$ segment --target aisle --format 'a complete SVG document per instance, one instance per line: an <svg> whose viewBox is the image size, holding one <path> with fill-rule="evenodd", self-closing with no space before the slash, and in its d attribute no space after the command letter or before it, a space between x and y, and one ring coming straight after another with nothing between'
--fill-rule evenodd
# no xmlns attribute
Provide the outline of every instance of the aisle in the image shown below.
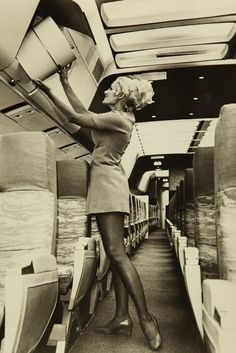
<svg viewBox="0 0 236 353"><path fill-rule="evenodd" d="M200 353L200 339L194 323L193 315L187 299L181 273L179 271L174 257L167 241L165 234L160 231L152 233L149 239L144 242L136 254L133 260L143 282L149 307L158 319L163 338L163 345L160 352L169 353ZM114 311L114 298L113 291L111 291L100 306L90 324L85 330L73 348L70 353L146 353L151 352L146 343L145 339L139 326L137 316L132 302L130 302L130 313L134 323L134 329L131 337L111 335L103 335L95 332L94 328L105 323L111 319Z"/></svg>

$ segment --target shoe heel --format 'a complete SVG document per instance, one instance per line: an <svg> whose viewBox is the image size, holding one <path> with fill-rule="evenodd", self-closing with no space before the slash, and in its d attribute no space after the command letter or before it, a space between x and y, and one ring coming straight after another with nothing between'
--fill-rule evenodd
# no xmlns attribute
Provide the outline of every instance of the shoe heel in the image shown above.
<svg viewBox="0 0 236 353"><path fill-rule="evenodd" d="M133 327L130 325L131 326L127 326L119 327L119 329L117 329L116 333L119 334L125 335L126 336L130 336L132 335L132 331Z"/></svg>
<svg viewBox="0 0 236 353"><path fill-rule="evenodd" d="M120 334L128 336L131 336L133 327L133 323L131 319L126 319L123 321L118 323L118 324L110 326L109 324L104 326L98 327L95 330L96 332L106 334Z"/></svg>

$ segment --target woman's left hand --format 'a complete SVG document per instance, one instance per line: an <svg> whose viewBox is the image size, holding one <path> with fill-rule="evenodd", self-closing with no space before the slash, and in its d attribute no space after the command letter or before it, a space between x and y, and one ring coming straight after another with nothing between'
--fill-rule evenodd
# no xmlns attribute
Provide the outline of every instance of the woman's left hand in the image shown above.
<svg viewBox="0 0 236 353"><path fill-rule="evenodd" d="M47 96L50 96L51 94L51 88L41 81L42 80L37 79L35 80L33 80L33 81L40 90L44 92Z"/></svg>

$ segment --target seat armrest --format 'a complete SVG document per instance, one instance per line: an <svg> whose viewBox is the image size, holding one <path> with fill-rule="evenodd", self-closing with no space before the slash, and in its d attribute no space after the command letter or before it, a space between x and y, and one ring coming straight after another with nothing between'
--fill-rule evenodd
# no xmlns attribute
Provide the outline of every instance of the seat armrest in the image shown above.
<svg viewBox="0 0 236 353"><path fill-rule="evenodd" d="M232 328L236 328L236 304L235 300L236 296L236 287L233 283L226 280L208 279L203 281L203 304L205 308L209 315L217 321L221 327L228 327L232 326Z"/></svg>
<svg viewBox="0 0 236 353"><path fill-rule="evenodd" d="M54 256L50 254L47 254L38 252L38 253L23 256L16 261L16 263L13 268L12 268L7 271L7 275L17 275L33 273L35 274L40 273L52 271L56 271L57 267L56 260Z"/></svg>

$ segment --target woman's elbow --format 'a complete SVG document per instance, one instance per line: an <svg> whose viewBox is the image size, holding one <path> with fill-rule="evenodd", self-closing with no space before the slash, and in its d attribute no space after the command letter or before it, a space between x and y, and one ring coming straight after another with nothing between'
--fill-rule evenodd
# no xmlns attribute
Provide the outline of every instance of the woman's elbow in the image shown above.
<svg viewBox="0 0 236 353"><path fill-rule="evenodd" d="M69 123L78 124L78 120L77 117L76 117L73 115L69 115L68 117L68 121Z"/></svg>

